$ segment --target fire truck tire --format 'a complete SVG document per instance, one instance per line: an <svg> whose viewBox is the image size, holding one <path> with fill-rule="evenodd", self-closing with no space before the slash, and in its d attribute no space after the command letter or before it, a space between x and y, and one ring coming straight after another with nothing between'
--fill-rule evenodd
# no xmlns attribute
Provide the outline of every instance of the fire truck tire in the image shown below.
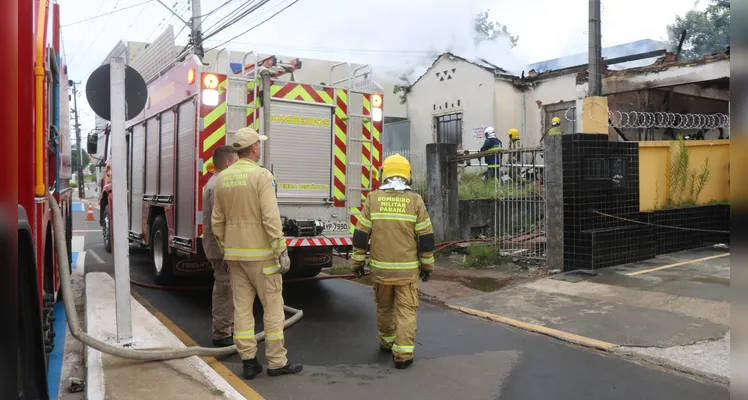
<svg viewBox="0 0 748 400"><path fill-rule="evenodd" d="M284 275L284 279L310 278L314 277L320 274L322 270L322 267L298 267L296 268L292 268L288 273Z"/></svg>
<svg viewBox="0 0 748 400"><path fill-rule="evenodd" d="M169 283L173 278L173 261L172 256L169 251L168 240L168 229L164 215L157 215L153 222L150 231L150 254L154 269L154 275L158 283Z"/></svg>
<svg viewBox="0 0 748 400"><path fill-rule="evenodd" d="M112 251L111 223L109 213L109 207L107 204L104 208L102 223L102 231L104 247L106 252L111 253Z"/></svg>
<svg viewBox="0 0 748 400"><path fill-rule="evenodd" d="M42 311L39 306L39 296L36 275L36 264L33 259L33 247L22 245L19 239L18 276L19 305L18 366L19 399L48 399L47 376L47 355L45 351L45 333L43 328Z"/></svg>

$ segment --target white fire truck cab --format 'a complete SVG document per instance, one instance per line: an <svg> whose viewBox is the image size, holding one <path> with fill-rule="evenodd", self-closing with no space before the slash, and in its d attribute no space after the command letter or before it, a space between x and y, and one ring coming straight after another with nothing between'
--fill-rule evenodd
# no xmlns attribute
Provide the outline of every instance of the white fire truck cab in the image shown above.
<svg viewBox="0 0 748 400"><path fill-rule="evenodd" d="M260 58L254 53L243 54L241 63L231 62L232 54L227 50L221 50L214 66L208 67L193 54L148 85L148 103L141 114L127 122L129 237L131 241L149 248L157 281L166 282L177 276L195 275L211 271L202 249L203 225L210 222L210 215L203 215L202 192L213 171L212 154L217 147L230 144L237 129L248 126L267 136L260 164L274 173L277 184L277 197L292 264L289 276L308 277L317 275L323 268L332 266L333 248L346 252L352 244L352 234L365 194L378 187L382 154L383 94L380 86L371 81L371 66L353 69L349 63L335 64L330 71L330 80L326 85L283 81L302 65L297 59L282 63L275 56ZM110 243L111 225L111 185L104 181L101 200L105 241Z"/></svg>

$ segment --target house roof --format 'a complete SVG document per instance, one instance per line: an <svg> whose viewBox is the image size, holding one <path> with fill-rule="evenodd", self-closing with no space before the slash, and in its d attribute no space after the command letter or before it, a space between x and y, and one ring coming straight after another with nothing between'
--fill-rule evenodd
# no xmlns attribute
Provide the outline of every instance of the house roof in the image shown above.
<svg viewBox="0 0 748 400"><path fill-rule="evenodd" d="M497 66L482 58L477 60L470 60L460 56L454 54L450 52L445 52L440 54L436 58L423 74L421 75L409 86L412 87L417 83L430 71L431 71L438 61L440 60L445 56L449 56L460 61L468 63L479 67L483 69L496 75L508 74L509 72Z"/></svg>

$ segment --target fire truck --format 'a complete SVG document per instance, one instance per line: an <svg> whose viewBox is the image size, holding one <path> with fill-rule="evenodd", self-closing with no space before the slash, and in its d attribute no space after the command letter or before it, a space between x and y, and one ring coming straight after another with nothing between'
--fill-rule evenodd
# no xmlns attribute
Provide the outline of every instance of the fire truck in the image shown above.
<svg viewBox="0 0 748 400"><path fill-rule="evenodd" d="M53 347L55 333L52 328L54 319L53 309L60 284L57 272L56 249L54 245L50 206L48 196L52 193L62 210L68 254L71 249L72 230L71 145L69 133L69 106L67 68L60 47L60 5L45 0L29 1L12 0L2 15L3 35L7 32L5 28L15 29L13 37L4 37L3 43L11 47L10 52L17 51L17 62L15 56L8 62L17 63L19 95L10 101L17 103L18 119L17 126L10 121L10 135L16 135L18 146L18 304L19 320L18 346L19 398L34 399L47 399L47 358Z"/></svg>
<svg viewBox="0 0 748 400"><path fill-rule="evenodd" d="M379 171L382 160L383 93L381 87L372 81L370 65L354 68L349 62L332 65L329 83L314 84L294 82L292 73L303 66L298 59L283 62L274 56L261 58L255 53L237 54L221 49L213 66L203 64L195 55L190 56L148 84L148 103L141 114L127 122L129 235L130 242L149 248L156 281L167 282L178 276L194 275L212 271L202 249L203 226L210 222L210 215L203 215L202 192L213 172L212 155L215 148L230 144L237 129L249 126L268 136L260 163L274 174L277 184L276 193L292 264L288 276L309 277L319 274L322 268L332 266L333 250L346 251L352 246L352 236L365 194L379 186ZM107 167L101 193L102 224L106 249L111 249L111 176Z"/></svg>

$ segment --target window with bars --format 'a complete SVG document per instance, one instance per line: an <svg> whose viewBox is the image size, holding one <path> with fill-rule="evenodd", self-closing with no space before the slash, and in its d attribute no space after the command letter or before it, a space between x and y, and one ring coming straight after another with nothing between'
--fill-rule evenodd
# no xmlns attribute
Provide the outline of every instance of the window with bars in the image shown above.
<svg viewBox="0 0 748 400"><path fill-rule="evenodd" d="M449 143L461 146L462 144L462 121L463 117L462 113L455 113L435 117L436 123L437 143Z"/></svg>
<svg viewBox="0 0 748 400"><path fill-rule="evenodd" d="M547 132L551 127L553 117L559 117L561 121L561 127L565 133L575 133L576 131L575 121L571 120L571 121L566 118L568 108L576 107L574 101L569 102L562 102L553 104L545 105L544 110L543 133ZM569 112L569 118L574 119L574 109Z"/></svg>

